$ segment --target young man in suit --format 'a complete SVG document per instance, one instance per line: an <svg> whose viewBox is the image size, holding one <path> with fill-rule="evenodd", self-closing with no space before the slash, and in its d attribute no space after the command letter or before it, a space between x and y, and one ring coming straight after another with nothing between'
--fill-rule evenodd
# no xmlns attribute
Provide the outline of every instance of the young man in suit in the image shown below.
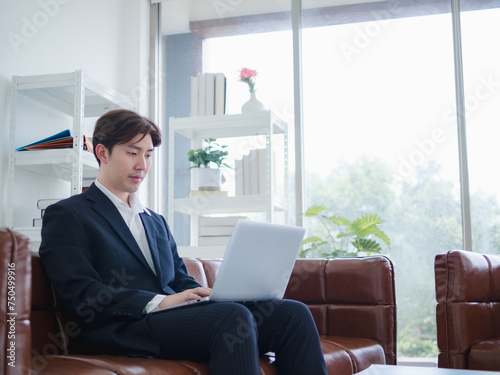
<svg viewBox="0 0 500 375"><path fill-rule="evenodd" d="M93 136L94 152L100 167L97 179L83 194L73 196L49 207L44 214L40 255L44 266L58 296L82 332L72 340L81 353L140 355L172 359L184 359L208 361L212 374L260 375L258 356L271 351L276 353L276 366L280 374L327 374L317 331L307 306L295 301L273 300L246 304L221 302L151 313L164 307L210 295L210 289L201 287L187 272L185 265L178 254L175 242L163 217L144 207L138 199L136 192L149 171L154 150L161 142L161 132L153 122L131 111L115 110L104 115L97 121Z"/></svg>

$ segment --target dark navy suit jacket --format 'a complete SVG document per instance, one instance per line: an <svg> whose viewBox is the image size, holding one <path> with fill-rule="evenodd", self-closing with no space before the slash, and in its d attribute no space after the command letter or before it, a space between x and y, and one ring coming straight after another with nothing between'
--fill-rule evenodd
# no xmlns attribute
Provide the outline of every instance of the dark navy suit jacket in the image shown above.
<svg viewBox="0 0 500 375"><path fill-rule="evenodd" d="M157 356L159 352L159 345L153 338L147 324L147 316L143 313L146 305L156 294L172 294L199 286L187 273L186 267L177 252L177 247L164 218L153 212L140 214L147 236L156 272L152 271L116 206L93 184L86 192L66 199L48 207L44 213L40 257L57 295L70 314L70 318L79 326L66 332L81 353L139 354Z"/></svg>

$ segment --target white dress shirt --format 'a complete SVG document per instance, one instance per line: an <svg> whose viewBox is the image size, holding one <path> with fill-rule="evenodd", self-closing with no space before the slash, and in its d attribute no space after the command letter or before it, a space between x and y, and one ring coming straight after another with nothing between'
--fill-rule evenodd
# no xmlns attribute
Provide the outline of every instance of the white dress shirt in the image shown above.
<svg viewBox="0 0 500 375"><path fill-rule="evenodd" d="M129 193L129 202L130 206L115 195L96 179L95 184L111 201L117 208L137 243L146 260L152 271L156 274L155 268L145 230L139 214L144 212L151 216L151 213L142 204L135 193ZM145 312L147 313L158 310L158 304L162 301L165 296L163 295L157 295L145 306Z"/></svg>

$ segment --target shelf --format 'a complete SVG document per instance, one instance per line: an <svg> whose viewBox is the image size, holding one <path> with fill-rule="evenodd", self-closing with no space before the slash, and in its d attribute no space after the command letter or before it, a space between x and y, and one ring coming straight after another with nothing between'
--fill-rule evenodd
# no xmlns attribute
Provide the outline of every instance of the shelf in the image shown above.
<svg viewBox="0 0 500 375"><path fill-rule="evenodd" d="M18 92L28 97L58 110L71 116L74 116L75 90L75 81L81 73L80 71L70 73L56 74L29 76L17 77L17 88ZM131 100L124 96L102 86L83 75L83 86L85 89L85 94L84 117L97 117L110 110L122 108L128 108L133 109L134 106Z"/></svg>
<svg viewBox="0 0 500 375"><path fill-rule="evenodd" d="M269 208L269 196L265 195L244 195L242 196L237 196L210 198L193 198L175 199L173 207L174 211L192 215L217 214L223 214L251 212L266 212ZM272 204L275 209L283 211L287 209L286 203L282 197L274 196L272 200Z"/></svg>
<svg viewBox="0 0 500 375"><path fill-rule="evenodd" d="M269 134L270 124L273 126L272 131L275 134L285 134L287 131L287 123L271 111L258 112L238 114L194 117L176 118L174 124L174 131L191 139L224 138L263 135Z"/></svg>
<svg viewBox="0 0 500 375"><path fill-rule="evenodd" d="M22 179L16 180L16 170L29 171L33 176L25 176L31 178L36 185L37 175L51 177L46 181L56 184L60 184L62 179L71 183L70 195L81 193L82 187L86 186L98 176L99 166L93 154L83 149L82 143L83 137L84 118L98 117L113 109L134 109L134 102L129 98L103 86L92 80L81 70L68 73L12 77L8 172L6 188L7 193L6 226L10 227L15 226L14 219L14 197L17 192L16 183L21 183ZM72 125L70 129L74 137L74 147L61 149L22 151L16 151L16 133L22 131L29 131L28 123L18 118L19 112L32 112L36 117L36 112L46 109L34 105L33 100L50 108L70 116L72 120ZM19 96L30 98L22 106L18 105ZM33 192L33 199L40 193ZM51 127L56 127L54 123Z"/></svg>
<svg viewBox="0 0 500 375"><path fill-rule="evenodd" d="M72 175L72 163L74 155L72 148L47 150L25 151L16 151L14 156L15 166L28 171L39 174L57 177L67 181L71 181ZM91 178L96 178L98 173L98 164L93 154L87 151L82 151L82 156L83 174L86 179Z"/></svg>
<svg viewBox="0 0 500 375"><path fill-rule="evenodd" d="M275 219L275 213L279 211L284 214L285 223L288 223L288 163L288 123L272 111L268 110L259 112L178 118L170 117L169 122L169 139L168 186L168 222L175 237L174 212L190 215L190 238L188 243L192 245L199 243L197 237L199 232L198 215L237 215L259 213L265 215L265 221L272 223ZM283 194L272 194L267 187L264 194L240 195L226 197L174 198L176 189L175 179L176 133L190 139L191 148L196 148L199 141L208 138L236 138L257 137L265 139L265 149L271 163L265 163L266 180L271 187L275 186L276 175L272 172L271 168L278 168L272 155L276 150L276 145L283 145ZM186 246L180 248L179 253L183 256L223 258L225 247L215 246Z"/></svg>

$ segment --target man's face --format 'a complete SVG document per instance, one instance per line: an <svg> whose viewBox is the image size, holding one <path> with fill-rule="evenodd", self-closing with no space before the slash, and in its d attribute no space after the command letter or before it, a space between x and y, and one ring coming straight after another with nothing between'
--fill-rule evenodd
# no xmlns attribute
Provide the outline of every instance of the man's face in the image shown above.
<svg viewBox="0 0 500 375"><path fill-rule="evenodd" d="M151 166L153 152L154 148L151 136L148 134L142 138L144 134L139 134L127 143L114 145L111 155L108 149L101 144L96 148L97 154L101 161L101 165L98 180L113 193L125 202L128 203L129 194L137 191L144 178L145 178Z"/></svg>

